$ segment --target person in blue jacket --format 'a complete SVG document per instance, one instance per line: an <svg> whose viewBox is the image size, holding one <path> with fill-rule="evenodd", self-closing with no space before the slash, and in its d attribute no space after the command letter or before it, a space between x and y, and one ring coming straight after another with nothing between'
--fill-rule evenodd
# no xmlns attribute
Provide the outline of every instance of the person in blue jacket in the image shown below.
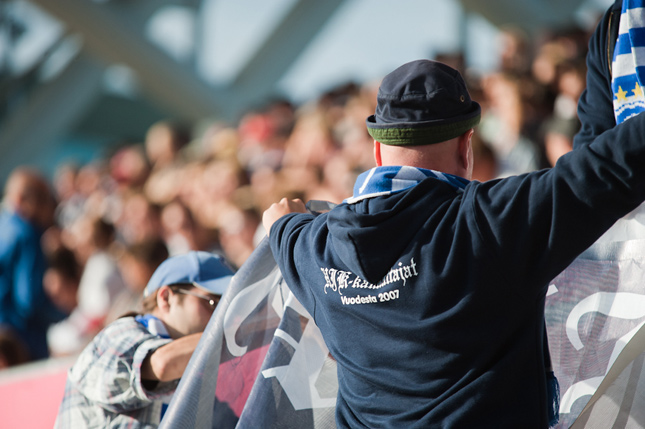
<svg viewBox="0 0 645 429"><path fill-rule="evenodd" d="M586 86L578 102L578 114L581 124L579 132L574 136L573 145L574 149L590 144L598 136L616 125L613 102L614 95L612 89L612 66L614 50L618 36L623 0L617 0L607 10L598 24L589 42L586 61L587 65Z"/></svg>
<svg viewBox="0 0 645 429"><path fill-rule="evenodd" d="M44 359L49 355L46 338L47 328L67 315L57 309L48 297L43 287L43 278L47 265L46 259L41 245L42 234L53 222L55 204L53 196L46 181L39 172L25 167L18 167L10 175L6 183L2 210L0 210L0 326L10 329L19 337L28 351L30 360Z"/></svg>
<svg viewBox="0 0 645 429"><path fill-rule="evenodd" d="M645 200L645 114L637 116L599 136L593 143L563 156L554 168L485 182L470 181L473 166L472 135L480 117L480 105L471 99L459 71L434 61L418 60L403 65L384 77L378 93L376 113L367 118L367 129L373 138L376 167L358 176L352 196L324 215L307 213L302 201L283 199L265 211L263 219L273 253L289 287L315 320L337 364L338 386L336 420L339 427L446 428L546 428L550 424L544 337L544 302L549 282L620 218Z"/></svg>

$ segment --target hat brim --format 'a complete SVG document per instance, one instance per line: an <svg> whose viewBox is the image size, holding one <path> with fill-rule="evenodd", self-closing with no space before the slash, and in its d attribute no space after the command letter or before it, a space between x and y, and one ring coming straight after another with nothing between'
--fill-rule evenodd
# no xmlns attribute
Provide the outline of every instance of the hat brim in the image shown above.
<svg viewBox="0 0 645 429"><path fill-rule="evenodd" d="M463 115L447 120L446 119L418 122L409 122L387 123L378 122L375 115L369 116L366 121L368 132L375 140L383 144L404 146L409 145L425 145L438 143L452 139L461 135L465 132L479 124L481 117L481 106L477 103L473 101L474 109Z"/></svg>
<svg viewBox="0 0 645 429"><path fill-rule="evenodd" d="M212 294L222 296L227 290L233 276L227 276L205 281L193 282L193 286Z"/></svg>

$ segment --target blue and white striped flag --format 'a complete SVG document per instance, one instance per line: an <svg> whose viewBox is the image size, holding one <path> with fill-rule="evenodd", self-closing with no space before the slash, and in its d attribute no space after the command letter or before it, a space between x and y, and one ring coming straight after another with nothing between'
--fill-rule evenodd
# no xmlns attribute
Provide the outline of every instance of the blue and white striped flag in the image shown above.
<svg viewBox="0 0 645 429"><path fill-rule="evenodd" d="M607 233L551 283L551 295L547 296L546 316L553 363L561 384L560 428L591 429L620 428L645 428L645 269L645 204L618 221ZM612 90L616 122L621 123L645 110L645 97L643 93L645 78L645 0L624 0L612 65Z"/></svg>
<svg viewBox="0 0 645 429"><path fill-rule="evenodd" d="M643 11L645 0L624 0L620 19L619 34L614 50L614 55L612 67L612 84L614 111L617 123L621 123L627 119L645 110L645 97L643 90L645 79L645 15Z"/></svg>

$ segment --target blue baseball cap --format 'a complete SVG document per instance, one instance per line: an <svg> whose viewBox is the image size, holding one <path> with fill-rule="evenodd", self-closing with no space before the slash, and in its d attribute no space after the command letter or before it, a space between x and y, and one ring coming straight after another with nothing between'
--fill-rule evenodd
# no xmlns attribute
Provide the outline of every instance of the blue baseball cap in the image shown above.
<svg viewBox="0 0 645 429"><path fill-rule="evenodd" d="M155 270L144 291L144 297L148 296L161 287L177 284L190 284L212 294L223 295L232 279L234 272L222 257L205 251L190 251L190 252L168 258Z"/></svg>

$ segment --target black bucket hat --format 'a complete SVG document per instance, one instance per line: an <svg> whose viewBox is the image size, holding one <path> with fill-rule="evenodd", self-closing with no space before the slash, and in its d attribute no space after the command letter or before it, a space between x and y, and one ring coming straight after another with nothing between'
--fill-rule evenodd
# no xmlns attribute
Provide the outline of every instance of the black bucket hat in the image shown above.
<svg viewBox="0 0 645 429"><path fill-rule="evenodd" d="M458 71L442 63L429 60L417 60L403 65L386 76L381 83L377 97L377 105L375 114L368 117L366 121L369 134L378 142L388 145L424 145L438 143L457 137L478 124L481 117L481 106L471 99L463 79Z"/></svg>

